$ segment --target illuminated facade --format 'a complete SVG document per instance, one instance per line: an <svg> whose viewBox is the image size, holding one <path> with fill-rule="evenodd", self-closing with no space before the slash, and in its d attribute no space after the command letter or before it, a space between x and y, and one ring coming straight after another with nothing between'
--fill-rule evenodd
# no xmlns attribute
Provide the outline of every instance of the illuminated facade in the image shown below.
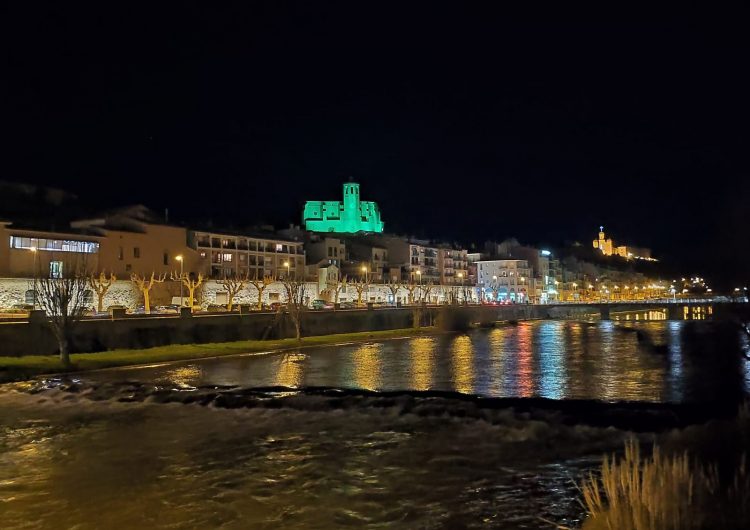
<svg viewBox="0 0 750 530"><path fill-rule="evenodd" d="M384 225L380 218L379 208L375 202L365 201L360 200L359 183L344 183L343 188L343 201L307 201L303 213L303 221L307 230L317 232L353 233L362 232L382 233Z"/></svg>
<svg viewBox="0 0 750 530"><path fill-rule="evenodd" d="M650 249L628 246L616 246L611 238L607 239L602 225L599 230L598 239L593 240L593 248L600 250L604 255L609 256L616 255L628 259L640 259L650 261L658 261L652 257Z"/></svg>

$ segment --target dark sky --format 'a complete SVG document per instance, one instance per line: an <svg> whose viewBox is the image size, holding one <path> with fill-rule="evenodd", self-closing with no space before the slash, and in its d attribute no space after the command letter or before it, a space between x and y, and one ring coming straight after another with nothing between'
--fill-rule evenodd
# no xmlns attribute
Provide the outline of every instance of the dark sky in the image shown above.
<svg viewBox="0 0 750 530"><path fill-rule="evenodd" d="M3 14L2 172L0 179L64 187L109 207L138 201L182 219L213 219L216 223L298 222L304 199L339 199L341 183L351 176L362 185L362 198L379 201L388 230L471 241L514 236L528 243L556 244L568 240L591 241L600 223L619 241L652 247L656 255L684 263L685 272L748 277L748 248L750 83L748 13L690 14L678 17L632 16L587 21L578 16L517 17L456 2L449 10L425 3L411 9L355 2L338 5L246 2L231 8L204 1L203 6L137 9L122 3L104 3L101 11L73 9L66 3L44 9L19 1Z"/></svg>

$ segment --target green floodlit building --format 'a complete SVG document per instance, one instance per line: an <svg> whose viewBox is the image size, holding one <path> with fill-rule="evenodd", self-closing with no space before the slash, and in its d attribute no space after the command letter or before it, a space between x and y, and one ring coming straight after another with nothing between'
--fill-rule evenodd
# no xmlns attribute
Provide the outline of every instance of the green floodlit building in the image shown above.
<svg viewBox="0 0 750 530"><path fill-rule="evenodd" d="M307 230L318 232L355 233L360 232L369 232L382 233L384 225L380 218L379 208L375 202L367 201L360 201L359 184L350 182L343 185L343 201L307 201L303 213L303 222Z"/></svg>

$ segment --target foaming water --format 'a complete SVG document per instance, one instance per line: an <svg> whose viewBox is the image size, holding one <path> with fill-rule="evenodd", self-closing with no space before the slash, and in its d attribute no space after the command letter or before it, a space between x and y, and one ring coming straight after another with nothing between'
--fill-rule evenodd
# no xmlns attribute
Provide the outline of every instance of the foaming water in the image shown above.
<svg viewBox="0 0 750 530"><path fill-rule="evenodd" d="M717 397L729 402L747 389L747 366L718 355L737 342L682 323L666 322L630 325L610 323L536 322L460 334L189 362L153 367L102 371L66 379L0 387L0 519L4 528L299 529L361 528L370 529L550 528L546 520L570 527L577 527L584 518L575 481L599 463L602 454L620 449L624 440L634 435L646 442L717 415Z"/></svg>
<svg viewBox="0 0 750 530"><path fill-rule="evenodd" d="M73 392L54 389L32 394L5 391L0 400L0 503L6 528L375 528L544 528L539 516L567 524L577 523L582 516L573 480L597 461L601 452L619 447L627 431L593 426L568 426L549 417L534 417L507 409L483 412L476 404L445 398L345 396L294 394L245 396L242 407L228 409L213 405L117 401L132 394L132 389L108 390L109 400L84 388ZM185 391L170 391L177 400Z"/></svg>

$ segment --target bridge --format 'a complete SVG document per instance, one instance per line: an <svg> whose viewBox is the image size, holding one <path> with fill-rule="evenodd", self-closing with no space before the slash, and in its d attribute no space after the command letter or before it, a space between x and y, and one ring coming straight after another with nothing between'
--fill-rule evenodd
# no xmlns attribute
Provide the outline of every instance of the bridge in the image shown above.
<svg viewBox="0 0 750 530"><path fill-rule="evenodd" d="M711 299L663 299L661 300L581 303L562 303L537 306L540 318L560 318L564 316L574 316L578 314L599 314L602 320L612 320L612 314L634 312L657 311L663 311L667 320L679 320L702 319L717 314L722 315L741 306L748 306L744 303L724 300L718 301Z"/></svg>

